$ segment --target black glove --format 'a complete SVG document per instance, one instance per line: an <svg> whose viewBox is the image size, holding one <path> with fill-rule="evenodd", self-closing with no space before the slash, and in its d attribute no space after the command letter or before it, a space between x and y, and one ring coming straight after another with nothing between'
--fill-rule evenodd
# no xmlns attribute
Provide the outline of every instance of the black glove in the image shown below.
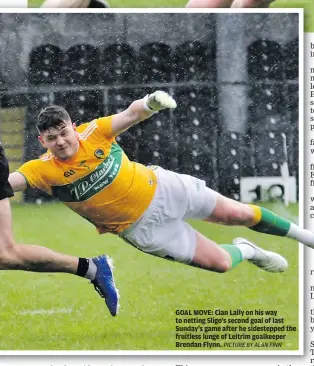
<svg viewBox="0 0 314 366"><path fill-rule="evenodd" d="M106 1L102 0L91 0L89 5L88 8L108 8L110 7Z"/></svg>

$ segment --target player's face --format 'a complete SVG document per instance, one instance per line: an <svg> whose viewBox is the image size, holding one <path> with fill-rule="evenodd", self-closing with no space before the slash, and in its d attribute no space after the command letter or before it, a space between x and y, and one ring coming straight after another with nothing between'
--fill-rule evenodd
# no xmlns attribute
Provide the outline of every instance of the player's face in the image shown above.
<svg viewBox="0 0 314 366"><path fill-rule="evenodd" d="M72 158L76 153L79 147L79 143L76 131L76 125L70 121L67 121L60 125L61 126L51 128L40 135L39 139L43 146L51 151L58 159L62 160L66 160Z"/></svg>

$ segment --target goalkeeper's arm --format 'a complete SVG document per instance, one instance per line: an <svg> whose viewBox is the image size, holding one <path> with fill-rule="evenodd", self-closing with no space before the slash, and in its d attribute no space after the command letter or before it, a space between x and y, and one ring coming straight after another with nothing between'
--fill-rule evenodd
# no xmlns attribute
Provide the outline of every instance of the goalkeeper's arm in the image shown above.
<svg viewBox="0 0 314 366"><path fill-rule="evenodd" d="M109 7L108 3L104 0L45 0L41 6L43 8L107 8Z"/></svg>
<svg viewBox="0 0 314 366"><path fill-rule="evenodd" d="M126 110L113 116L112 121L112 134L115 136L121 133L129 128L134 125L150 117L156 112L160 110L169 108L172 109L176 108L176 103L174 99L167 93L162 91L157 91L149 95L148 95L142 99L134 101Z"/></svg>
<svg viewBox="0 0 314 366"><path fill-rule="evenodd" d="M47 0L40 6L43 8L86 8L89 6L90 0Z"/></svg>

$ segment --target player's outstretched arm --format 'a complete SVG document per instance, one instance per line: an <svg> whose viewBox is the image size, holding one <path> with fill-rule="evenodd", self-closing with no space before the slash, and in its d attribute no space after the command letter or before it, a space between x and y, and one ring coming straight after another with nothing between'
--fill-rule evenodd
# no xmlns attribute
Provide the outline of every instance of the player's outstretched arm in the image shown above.
<svg viewBox="0 0 314 366"><path fill-rule="evenodd" d="M230 8L233 2L233 0L189 0L187 4L186 5L187 8Z"/></svg>
<svg viewBox="0 0 314 366"><path fill-rule="evenodd" d="M118 135L132 126L148 118L160 110L165 109L172 109L176 108L176 103L174 99L167 93L163 91L158 91L146 96L142 99L134 101L126 110L113 116L112 121L112 131L113 135Z"/></svg>
<svg viewBox="0 0 314 366"><path fill-rule="evenodd" d="M269 6L271 2L275 1L273 0L234 0L231 7L234 8L265 8Z"/></svg>
<svg viewBox="0 0 314 366"><path fill-rule="evenodd" d="M262 8L264 7L268 7L270 3L275 0L189 0L186 5L186 7L191 8L246 8L254 8L258 7Z"/></svg>
<svg viewBox="0 0 314 366"><path fill-rule="evenodd" d="M14 172L9 174L9 182L14 192L22 191L26 190L27 186L27 184L26 180L22 174L18 172Z"/></svg>
<svg viewBox="0 0 314 366"><path fill-rule="evenodd" d="M89 6L90 0L46 0L42 5L41 7L44 8L86 8Z"/></svg>

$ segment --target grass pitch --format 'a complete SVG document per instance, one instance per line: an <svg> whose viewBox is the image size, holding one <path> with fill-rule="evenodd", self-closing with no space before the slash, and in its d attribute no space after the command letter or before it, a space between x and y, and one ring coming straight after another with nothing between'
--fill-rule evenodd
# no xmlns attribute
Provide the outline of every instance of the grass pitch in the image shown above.
<svg viewBox="0 0 314 366"><path fill-rule="evenodd" d="M149 1L145 0L109 0L109 3L112 8L176 8L180 8L184 7L188 0L153 0ZM305 16L305 32L314 32L314 2L311 0L276 0L272 5L271 3L271 8L303 8ZM28 0L28 7L39 7L43 2L43 0Z"/></svg>
<svg viewBox="0 0 314 366"><path fill-rule="evenodd" d="M115 261L115 279L121 295L121 313L115 318L111 317L103 301L86 280L68 274L44 274L15 271L0 271L1 300L0 305L0 350L174 350L185 351L190 349L200 351L211 350L207 348L176 348L176 317L175 313L176 309L244 310L278 310L277 318L284 318L284 325L298 327L298 245L292 240L259 234L244 228L235 228L212 225L196 221L192 224L207 236L220 243L230 243L235 236L244 236L264 247L278 252L287 258L289 265L287 272L276 274L267 273L248 263L243 263L229 273L218 274L175 263L144 254L112 235L98 235L93 226L60 204L47 204L43 205L13 205L14 228L16 241L26 243L44 245L58 251L83 257L92 257L102 253L110 255ZM280 350L298 350L298 331L289 331ZM288 212L283 206L269 207L291 219L297 217L297 205L289 207ZM265 348L252 347L248 350L279 349L269 345Z"/></svg>

